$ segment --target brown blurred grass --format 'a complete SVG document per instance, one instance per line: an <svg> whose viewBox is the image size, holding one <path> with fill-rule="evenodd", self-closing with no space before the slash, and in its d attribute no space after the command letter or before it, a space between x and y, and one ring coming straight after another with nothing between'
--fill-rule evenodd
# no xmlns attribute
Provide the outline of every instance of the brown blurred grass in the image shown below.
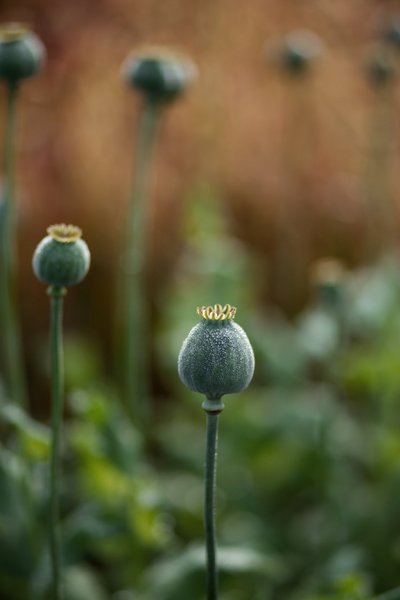
<svg viewBox="0 0 400 600"><path fill-rule="evenodd" d="M67 320L109 341L110 310L132 174L134 132L141 102L120 83L119 66L129 51L145 43L169 45L187 52L199 66L200 77L194 89L166 113L157 159L149 239L149 288L153 296L168 279L182 246L180 223L185 200L198 180L213 181L230 215L232 231L247 243L266 269L262 301L277 301L289 311L296 311L307 295L309 264L319 256L337 254L352 265L371 257L375 251L366 229L365 171L369 148L369 125L377 96L366 83L363 67L368 45L378 38L386 16L398 8L396 2L361 0L312 0L301 3L288 0L210 1L84 0L80 1L6 0L0 7L1 20L20 20L30 23L48 47L48 63L40 76L25 85L19 115L18 148L18 185L20 210L20 295L25 331L35 334L44 328L46 299L42 287L33 280L30 264L33 249L49 223L60 221L75 222L82 227L93 254L93 269L85 286L72 292ZM322 37L326 50L304 81L290 81L266 58L268 50L289 30L305 28L313 31ZM398 116L393 115L391 150L391 195L395 199L399 186L394 176L398 160ZM397 205L393 215L397 225Z"/></svg>

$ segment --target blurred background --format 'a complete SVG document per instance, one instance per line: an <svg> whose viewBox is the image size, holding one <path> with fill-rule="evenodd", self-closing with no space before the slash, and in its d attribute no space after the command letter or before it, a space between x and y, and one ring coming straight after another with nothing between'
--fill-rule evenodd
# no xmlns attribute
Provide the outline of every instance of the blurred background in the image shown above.
<svg viewBox="0 0 400 600"><path fill-rule="evenodd" d="M152 194L149 242L149 295L154 301L172 280L186 243L185 218L199 196L212 196L213 209L225 215L227 231L246 245L260 271L257 291L261 305L276 304L292 315L302 307L309 294L309 265L320 256L335 255L354 266L377 254L377 243L388 245L391 239L383 232L379 241L367 225L390 210L388 221L396 232L397 98L399 89L393 80L386 91L372 84L367 72L367 63L377 56L387 22L397 4L388 2L256 2L241 3L207 2L164 3L111 1L97 2L3 2L1 19L28 22L42 38L48 50L48 61L40 76L24 86L19 118L18 161L20 228L21 299L29 297L31 301L22 303L25 325L34 335L44 325L40 315L45 305L42 290L31 275L30 258L48 223L67 220L81 224L93 254L93 267L85 291L78 292L90 297L82 323L102 340L108 336L112 287L119 256L133 167L134 138L140 100L120 82L120 65L129 52L144 44L168 45L188 53L199 67L199 80L184 100L170 108L163 124ZM287 74L277 58L283 36L294 30L308 29L320 36L321 51L307 71L298 77ZM375 191L378 178L385 179L382 191ZM375 160L377 143L385 156Z"/></svg>
<svg viewBox="0 0 400 600"><path fill-rule="evenodd" d="M92 254L92 268L85 282L68 293L65 316L67 393L65 513L65 546L69 599L159 600L202 599L202 491L203 419L198 398L182 389L176 374L176 357L183 338L196 321L195 306L217 302L238 305L238 318L255 346L257 370L251 390L227 401L222 420L220 463L220 511L222 592L224 600L367 600L400 585L400 513L396 502L400 492L400 265L398 257L399 213L400 4L392 0L339 0L157 1L149 0L2 0L0 20L27 22L44 42L49 56L41 75L23 85L18 114L17 157L18 244L18 296L30 393L30 414L4 408L5 442L0 478L6 492L0 503L0 594L2 598L45 598L47 571L41 520L45 514L49 403L47 359L48 297L32 273L31 256L50 223L71 222L81 226ZM124 250L123 242L135 156L135 137L141 106L140 97L122 83L119 67L129 52L148 44L172 47L189 55L199 68L198 80L184 97L165 110L154 164L147 244L146 295L152 318L151 346L154 425L145 436L128 423L118 395L118 356L116 352L117 290ZM1 115L4 121L5 89L1 89ZM21 559L21 544L29 531L29 541ZM398 600L400 592L381 597Z"/></svg>

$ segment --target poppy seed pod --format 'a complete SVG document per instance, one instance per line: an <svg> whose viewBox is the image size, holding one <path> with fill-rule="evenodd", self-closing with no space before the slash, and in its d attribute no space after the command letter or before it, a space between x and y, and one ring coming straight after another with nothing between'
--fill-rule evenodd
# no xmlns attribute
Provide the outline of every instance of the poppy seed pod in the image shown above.
<svg viewBox="0 0 400 600"><path fill-rule="evenodd" d="M192 82L196 75L196 69L193 63L186 58L162 49L156 48L145 50L127 58L122 67L123 77L129 85L142 92L152 99L168 101L173 99L183 93Z"/></svg>
<svg viewBox="0 0 400 600"><path fill-rule="evenodd" d="M386 41L390 44L397 48L400 48L400 19L399 15L393 15L387 22L383 32L383 36Z"/></svg>
<svg viewBox="0 0 400 600"><path fill-rule="evenodd" d="M370 58L366 66L366 71L369 79L372 85L377 88L380 88L394 81L396 74L396 68L392 57L379 49Z"/></svg>
<svg viewBox="0 0 400 600"><path fill-rule="evenodd" d="M342 302L346 280L346 274L344 266L337 258L325 258L317 261L312 266L311 279L318 298L326 305L337 306Z"/></svg>
<svg viewBox="0 0 400 600"><path fill-rule="evenodd" d="M11 83L15 83L22 79L29 78L39 71L43 63L45 56L45 50L43 45L39 38L25 26L12 23L0 25L0 78Z"/></svg>
<svg viewBox="0 0 400 600"><path fill-rule="evenodd" d="M246 334L240 326L233 322L236 312L235 308L228 305L223 306L216 304L215 306L203 307L196 309L202 321L192 329L183 343L178 360L178 372L181 380L189 389L206 395L208 399L213 400L220 399L223 395L238 392L245 389L249 384L254 374L254 355L253 350Z"/></svg>
<svg viewBox="0 0 400 600"><path fill-rule="evenodd" d="M309 67L311 62L319 56L322 50L322 45L319 37L311 31L303 30L298 30L290 33L285 37L282 44L280 57L282 65L291 73L298 74L305 72Z"/></svg>
<svg viewBox="0 0 400 600"><path fill-rule="evenodd" d="M86 275L89 269L90 263L90 253L87 245L81 238L82 233L80 229L72 225L59 224L51 226L47 229L48 235L39 244L34 252L33 261L33 269L36 276L43 282L53 286L61 287L74 285L80 282Z"/></svg>

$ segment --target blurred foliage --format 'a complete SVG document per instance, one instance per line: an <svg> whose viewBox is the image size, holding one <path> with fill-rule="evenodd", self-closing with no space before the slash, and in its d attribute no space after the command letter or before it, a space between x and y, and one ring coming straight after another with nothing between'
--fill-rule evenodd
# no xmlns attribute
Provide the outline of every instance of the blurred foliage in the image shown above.
<svg viewBox="0 0 400 600"><path fill-rule="evenodd" d="M179 385L175 371L177 351L188 328L195 323L194 305L231 299L239 305L238 321L245 325L256 352L257 375L251 389L227 400L221 421L218 488L218 525L220 549L221 600L260 600L284 597L288 600L372 600L378 593L383 600L396 600L400 557L400 514L397 507L400 490L400 419L397 400L400 396L400 263L396 256L383 259L374 266L343 274L335 281L316 281L310 304L291 322L276 310L260 316L255 303L255 265L240 245L228 238L224 217L215 209L211 195L208 202L193 203L187 215L188 244L177 282L163 298L163 318L157 330L156 349L171 399L158 399L155 424L145 436L131 424L112 384L101 375L101 361L91 344L75 335L66 337L67 415L65 429L62 525L66 600L94 599L135 600L204 600L203 491L204 418L199 399ZM47 599L49 580L46 525L49 430L4 399L1 408L2 447L0 457L0 596L11 599Z"/></svg>

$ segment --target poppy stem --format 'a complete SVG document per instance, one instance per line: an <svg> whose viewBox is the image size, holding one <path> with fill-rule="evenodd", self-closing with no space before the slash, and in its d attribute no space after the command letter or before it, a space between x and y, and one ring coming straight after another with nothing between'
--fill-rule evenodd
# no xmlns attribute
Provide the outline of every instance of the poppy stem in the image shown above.
<svg viewBox="0 0 400 600"><path fill-rule="evenodd" d="M11 398L22 406L26 406L27 399L18 320L16 313L13 282L13 271L15 264L15 221L14 176L14 150L16 105L18 93L18 85L14 82L8 82L6 118L4 137L4 181L3 196L0 201L0 329L2 333L2 351L4 363L6 384Z"/></svg>
<svg viewBox="0 0 400 600"><path fill-rule="evenodd" d="M51 286L48 291L51 299L51 363L52 385L52 435L50 477L50 547L52 578L52 600L61 600L60 570L61 558L61 546L59 516L59 492L60 470L60 445L63 405L64 386L63 363L62 325L63 299L66 292L65 287Z"/></svg>
<svg viewBox="0 0 400 600"><path fill-rule="evenodd" d="M207 600L218 600L218 580L217 557L216 522L216 488L217 466L218 432L219 416L224 404L219 400L208 399L203 403L203 407L206 413L206 444L205 467L205 494L204 515L206 550L207 597Z"/></svg>
<svg viewBox="0 0 400 600"><path fill-rule="evenodd" d="M153 160L156 143L158 126L161 114L161 103L155 99L148 98L144 103L137 136L136 149L136 159L131 200L131 211L129 221L128 244L128 265L126 294L125 367L125 381L127 404L132 417L137 419L142 426L148 420L150 415L149 390L149 354L148 341L149 315L145 295L145 270L146 240L148 229L148 208Z"/></svg>

